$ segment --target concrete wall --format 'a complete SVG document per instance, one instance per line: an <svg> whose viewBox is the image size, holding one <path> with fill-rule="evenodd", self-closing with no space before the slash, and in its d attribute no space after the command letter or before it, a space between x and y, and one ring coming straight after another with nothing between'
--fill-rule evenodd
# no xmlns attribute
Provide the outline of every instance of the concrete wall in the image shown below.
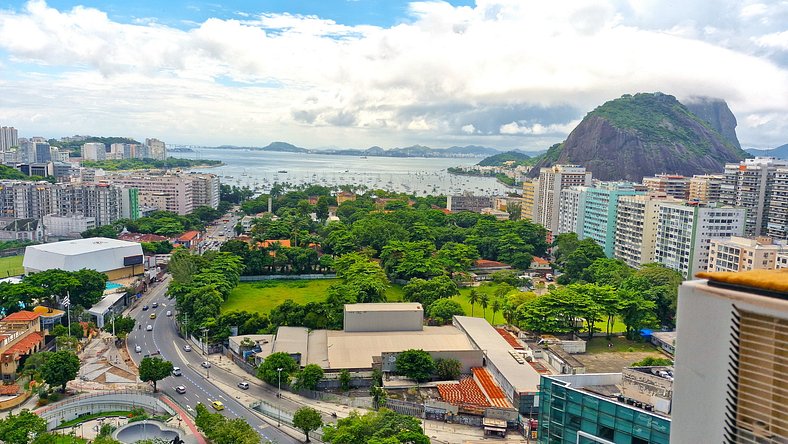
<svg viewBox="0 0 788 444"><path fill-rule="evenodd" d="M623 396L656 406L663 413L670 414L670 404L673 392L672 381L662 377L646 372L628 368L622 369L622 392ZM660 369L667 369L664 367L657 367Z"/></svg>
<svg viewBox="0 0 788 444"><path fill-rule="evenodd" d="M428 352L433 359L457 359L462 365L462 373L471 373L471 367L481 367L483 359L483 351L479 350L461 350L459 351L432 351ZM396 372L396 367L395 360L399 352L384 352L382 355L382 372Z"/></svg>
<svg viewBox="0 0 788 444"><path fill-rule="evenodd" d="M126 391L106 392L82 396L70 399L41 408L33 412L47 421L47 430L52 430L63 422L75 419L81 415L102 412L125 410L130 410L134 408L142 408L152 414L174 414L173 410L151 393Z"/></svg>

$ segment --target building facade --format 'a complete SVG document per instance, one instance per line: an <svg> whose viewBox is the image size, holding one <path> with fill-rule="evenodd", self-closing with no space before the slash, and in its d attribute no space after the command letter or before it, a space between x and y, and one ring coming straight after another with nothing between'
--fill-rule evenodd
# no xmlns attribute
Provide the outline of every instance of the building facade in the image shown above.
<svg viewBox="0 0 788 444"><path fill-rule="evenodd" d="M715 204L704 204L694 203L682 204L662 203L659 207L655 252L655 261L679 272L686 278L690 278L700 271L705 271L708 267L709 249L712 238L720 238L743 235L746 211L741 208L726 207Z"/></svg>
<svg viewBox="0 0 788 444"><path fill-rule="evenodd" d="M454 212L467 211L479 213L485 208L493 208L493 197L487 196L461 195L447 196L447 210Z"/></svg>
<svg viewBox="0 0 788 444"><path fill-rule="evenodd" d="M727 205L745 208L747 209L747 216L745 230L746 236L754 236L766 234L768 230L768 222L774 184L775 175L778 168L788 168L788 160L782 160L771 158L758 157L754 159L747 159L740 163L730 163L725 165L724 181L721 187L721 195L720 200Z"/></svg>
<svg viewBox="0 0 788 444"><path fill-rule="evenodd" d="M541 376L539 399L538 442L542 444L601 444L618 443L625 444L666 444L670 443L671 419L666 415L655 412L654 405L622 396L624 380L621 373L608 374L548 375Z"/></svg>
<svg viewBox="0 0 788 444"><path fill-rule="evenodd" d="M724 175L694 175L689 181L689 192L688 199L690 200L704 202L719 202L721 197L721 187L725 177Z"/></svg>
<svg viewBox="0 0 788 444"><path fill-rule="evenodd" d="M671 197L683 200L687 200L689 195L689 189L690 179L684 176L667 174L659 174L652 177L647 177L643 178L643 183L650 192L664 193Z"/></svg>
<svg viewBox="0 0 788 444"><path fill-rule="evenodd" d="M145 145L147 148L147 157L157 160L166 160L167 155L166 150L166 144L162 141L155 138L147 138L145 141Z"/></svg>
<svg viewBox="0 0 788 444"><path fill-rule="evenodd" d="M553 233L557 233L559 222L561 190L574 186L590 186L592 173L586 171L584 167L576 165L556 165L548 168L541 168L538 180L538 185L535 200L535 222L540 224Z"/></svg>
<svg viewBox="0 0 788 444"><path fill-rule="evenodd" d="M555 234L560 234L573 232L578 234L578 237L582 239L583 231L583 220L585 209L586 192L590 187L582 186L574 186L563 190L562 189L560 194L559 213L558 220L559 218L558 228Z"/></svg>
<svg viewBox="0 0 788 444"><path fill-rule="evenodd" d="M587 189L583 211L582 230L582 238L590 238L602 247L607 257L613 257L615 249L615 230L617 205L620 197L642 194L634 189L630 183L601 183L596 186Z"/></svg>
<svg viewBox="0 0 788 444"><path fill-rule="evenodd" d="M4 153L8 151L13 147L17 147L19 143L18 138L18 132L16 128L3 126L0 129L0 152Z"/></svg>
<svg viewBox="0 0 788 444"><path fill-rule="evenodd" d="M777 255L784 252L788 253L788 242L782 241L775 242L772 238L763 236L752 239L740 237L722 238L711 239L709 256L708 271L729 271L734 272L758 269L776 269Z"/></svg>
<svg viewBox="0 0 788 444"><path fill-rule="evenodd" d="M770 200L767 225L767 234L772 237L779 239L788 239L788 168L779 168L775 171Z"/></svg>
<svg viewBox="0 0 788 444"><path fill-rule="evenodd" d="M78 216L60 216L51 214L43 217L44 230L47 237L54 237L58 238L63 237L76 238L80 237L80 233L97 227L94 217Z"/></svg>
<svg viewBox="0 0 788 444"><path fill-rule="evenodd" d="M522 189L523 187L522 197L523 201L522 208L522 218L527 220L534 221L535 200L535 196L538 185L538 179L525 179L523 182Z"/></svg>
<svg viewBox="0 0 788 444"><path fill-rule="evenodd" d="M654 262L654 256L659 216L659 203L664 202L681 203L678 199L670 198L664 193L652 193L645 195L621 196L618 201L616 219L614 257L623 261L630 267L638 268L642 265Z"/></svg>
<svg viewBox="0 0 788 444"><path fill-rule="evenodd" d="M84 160L93 161L102 161L107 159L106 152L106 147L104 143L94 142L90 142L82 145L81 151L81 155Z"/></svg>

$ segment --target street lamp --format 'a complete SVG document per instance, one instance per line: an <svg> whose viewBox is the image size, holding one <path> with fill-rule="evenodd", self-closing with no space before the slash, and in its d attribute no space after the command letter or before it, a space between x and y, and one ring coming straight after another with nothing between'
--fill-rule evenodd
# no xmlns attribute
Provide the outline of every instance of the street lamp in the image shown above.
<svg viewBox="0 0 788 444"><path fill-rule="evenodd" d="M277 368L278 376L278 389L277 398L281 398L281 373L283 369L284 368ZM281 400L278 404L278 419L277 417L278 426L281 426Z"/></svg>

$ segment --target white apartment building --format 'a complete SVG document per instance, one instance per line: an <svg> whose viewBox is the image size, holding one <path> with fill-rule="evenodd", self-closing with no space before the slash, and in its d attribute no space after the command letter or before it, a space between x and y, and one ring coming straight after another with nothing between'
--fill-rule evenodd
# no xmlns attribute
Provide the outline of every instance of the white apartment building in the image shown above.
<svg viewBox="0 0 788 444"><path fill-rule="evenodd" d="M84 160L93 161L102 161L107 159L106 147L104 143L93 142L89 142L82 145L81 151L81 155Z"/></svg>
<svg viewBox="0 0 788 444"><path fill-rule="evenodd" d="M768 221L776 171L780 168L788 168L788 160L783 160L765 157L757 157L753 159L747 159L740 163L730 163L725 165L724 182L721 186L721 194L720 201L725 204L747 209L745 232L746 236L753 236L766 234L768 230Z"/></svg>
<svg viewBox="0 0 788 444"><path fill-rule="evenodd" d="M166 144L158 139L152 138L147 138L145 141L145 145L148 147L147 152L148 157L157 160L165 160L167 156L166 149Z"/></svg>
<svg viewBox="0 0 788 444"><path fill-rule="evenodd" d="M523 190L522 197L523 201L522 208L522 219L526 219L531 221L535 220L534 210L535 212L535 196L538 185L538 179L526 179L523 182Z"/></svg>
<svg viewBox="0 0 788 444"><path fill-rule="evenodd" d="M738 237L711 239L709 256L708 271L747 271L755 269L776 269L777 255L784 252L788 253L788 241L776 241L769 237L762 236L753 239Z"/></svg>
<svg viewBox="0 0 788 444"><path fill-rule="evenodd" d="M4 152L9 151L11 147L15 147L19 145L18 136L18 132L16 128L3 126L0 129L0 152Z"/></svg>
<svg viewBox="0 0 788 444"><path fill-rule="evenodd" d="M537 191L535 195L535 222L540 224L553 233L557 233L559 224L560 204L560 191L573 186L591 186L591 172L587 172L584 167L576 165L556 165L554 166L540 169Z"/></svg>
<svg viewBox="0 0 788 444"><path fill-rule="evenodd" d="M703 202L719 202L721 195L721 187L725 177L724 175L694 175L689 181L689 194L688 199Z"/></svg>
<svg viewBox="0 0 788 444"><path fill-rule="evenodd" d="M672 404L670 442L674 444L701 443L774 444L788 442L788 416L786 412L788 341L788 300L781 298L779 291L769 291L780 281L784 282L785 271L757 271L759 284L756 288L736 287L720 282L697 280L685 282L679 287L675 366Z"/></svg>
<svg viewBox="0 0 788 444"><path fill-rule="evenodd" d="M209 174L165 172L150 171L152 172L115 173L105 175L100 181L106 183L111 183L137 189L140 207L156 208L160 210L169 211L184 215L191 213L194 209L200 206L209 206L213 208L218 208L220 193L220 183L217 175Z"/></svg>
<svg viewBox="0 0 788 444"><path fill-rule="evenodd" d="M788 252L781 252L783 253L778 253L778 254L775 261L776 269L788 269Z"/></svg>
<svg viewBox="0 0 788 444"><path fill-rule="evenodd" d="M47 237L59 237L80 238L80 233L97 227L96 222L94 217L78 216L60 216L52 214L43 217L44 229Z"/></svg>
<svg viewBox="0 0 788 444"><path fill-rule="evenodd" d="M585 201L587 190L590 188L586 186L574 186L560 191L559 214L558 230L555 234L560 234L573 232L578 234L578 238L582 239L583 229L583 219L585 208Z"/></svg>
<svg viewBox="0 0 788 444"><path fill-rule="evenodd" d="M655 261L680 272L686 278L690 278L700 271L705 271L708 267L709 249L712 238L739 236L743 235L746 211L741 208L724 207L719 205L691 203L685 204L662 203L659 207L655 252Z"/></svg>
<svg viewBox="0 0 788 444"><path fill-rule="evenodd" d="M773 238L788 240L788 168L778 168L775 172L771 192L771 198L768 215L767 226L767 234Z"/></svg>
<svg viewBox="0 0 788 444"><path fill-rule="evenodd" d="M630 267L638 268L642 265L654 262L654 257L659 217L659 204L664 203L682 204L681 200L670 197L663 193L653 193L646 195L620 196L617 204L614 244L614 257L627 263Z"/></svg>
<svg viewBox="0 0 788 444"><path fill-rule="evenodd" d="M690 179L684 176L667 174L659 174L652 177L643 177L643 183L649 192L665 193L669 196L678 199L687 200L689 192L689 187Z"/></svg>

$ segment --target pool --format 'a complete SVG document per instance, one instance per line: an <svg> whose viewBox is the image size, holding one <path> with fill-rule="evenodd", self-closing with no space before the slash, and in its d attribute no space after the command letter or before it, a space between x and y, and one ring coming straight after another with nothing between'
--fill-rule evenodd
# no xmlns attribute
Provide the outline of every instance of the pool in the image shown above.
<svg viewBox="0 0 788 444"><path fill-rule="evenodd" d="M107 281L105 285L105 290L114 290L123 287L123 285L114 282L108 281Z"/></svg>

